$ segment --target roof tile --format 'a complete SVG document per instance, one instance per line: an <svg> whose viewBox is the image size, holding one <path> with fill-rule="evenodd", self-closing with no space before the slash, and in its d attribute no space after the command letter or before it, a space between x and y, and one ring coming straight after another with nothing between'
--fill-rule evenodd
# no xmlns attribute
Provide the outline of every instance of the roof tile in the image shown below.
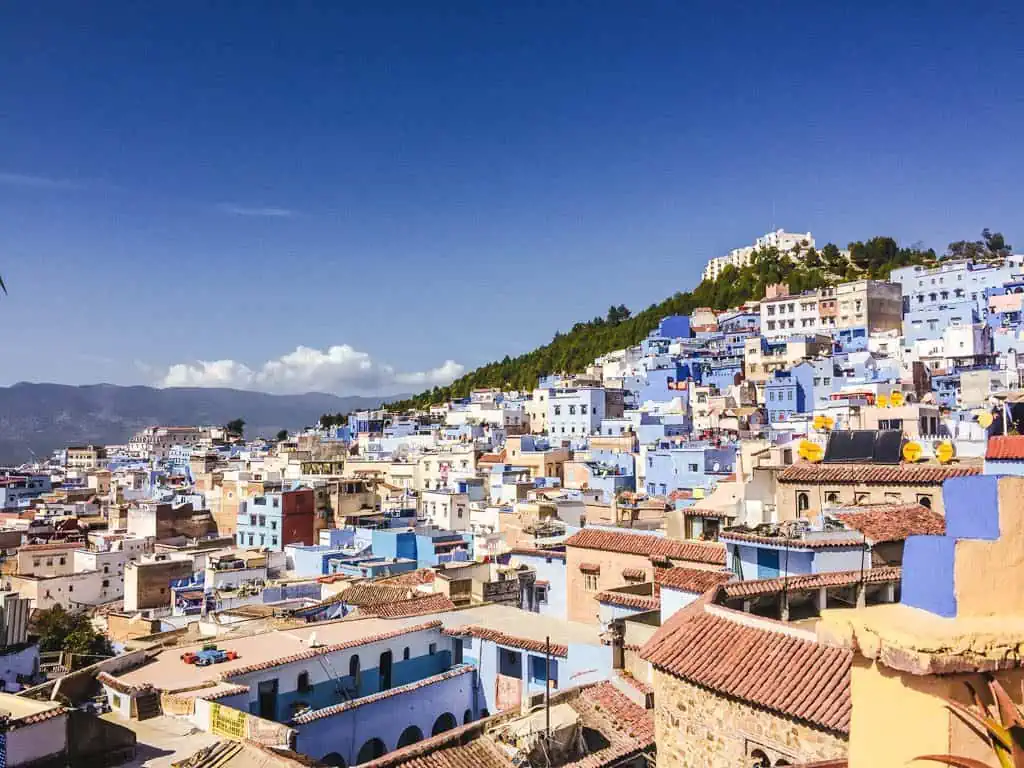
<svg viewBox="0 0 1024 768"><path fill-rule="evenodd" d="M853 654L851 650L823 645L797 635L783 624L777 628L767 621L752 622L746 615L707 605L701 600L676 614L657 631L640 652L655 667L704 688L839 734L848 734L850 725L850 679Z"/></svg>
<svg viewBox="0 0 1024 768"><path fill-rule="evenodd" d="M638 609L645 611L656 610L660 608L660 600L658 597L649 595L640 595L628 593L612 591L605 591L597 594L596 598L598 602L627 608Z"/></svg>
<svg viewBox="0 0 1024 768"><path fill-rule="evenodd" d="M901 576L901 568L884 566L868 569L862 572L858 570L799 575L786 578L777 578L731 582L723 586L722 593L726 599L747 598L775 594L786 590L791 592L824 588L852 586L862 582L866 584L876 584L888 582L899 583Z"/></svg>
<svg viewBox="0 0 1024 768"><path fill-rule="evenodd" d="M682 590L701 594L732 579L733 574L726 571L715 571L678 567L667 569L659 569L656 575L656 582L660 587Z"/></svg>
<svg viewBox="0 0 1024 768"><path fill-rule="evenodd" d="M725 565L725 550L723 545L707 542L689 541L650 535L584 528L565 541L566 546L645 556L658 556L678 560L685 560L716 565Z"/></svg>
<svg viewBox="0 0 1024 768"><path fill-rule="evenodd" d="M1011 436L994 436L989 438L986 455L986 459L991 460L1019 460L1024 459L1024 435L1013 435Z"/></svg>
<svg viewBox="0 0 1024 768"><path fill-rule="evenodd" d="M476 625L461 625L463 626L444 628L443 634L453 636L469 636L493 642L498 645L506 646L539 653L545 652L546 647L543 641L506 634L500 631ZM550 650L552 655L564 658L568 657L568 648L566 644L550 643Z"/></svg>
<svg viewBox="0 0 1024 768"><path fill-rule="evenodd" d="M877 464L819 464L803 461L788 466L778 477L779 482L816 482L841 484L848 483L909 484L940 484L949 478L976 475L981 473L981 468L976 466L913 464L885 465Z"/></svg>
<svg viewBox="0 0 1024 768"><path fill-rule="evenodd" d="M941 535L945 533L945 519L936 512L920 504L875 505L837 510L831 510L829 514L838 519L848 527L859 531L873 543L880 543L902 541L912 535Z"/></svg>

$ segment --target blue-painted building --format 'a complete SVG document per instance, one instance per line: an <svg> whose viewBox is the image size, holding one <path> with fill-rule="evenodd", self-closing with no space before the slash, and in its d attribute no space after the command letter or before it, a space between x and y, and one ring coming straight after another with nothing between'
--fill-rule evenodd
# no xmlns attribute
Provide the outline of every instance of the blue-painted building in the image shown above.
<svg viewBox="0 0 1024 768"><path fill-rule="evenodd" d="M919 341L940 340L946 327L975 324L980 321L977 302L967 298L947 302L930 303L919 306L912 305L904 312L903 325L904 348L910 349Z"/></svg>
<svg viewBox="0 0 1024 768"><path fill-rule="evenodd" d="M29 501L52 491L52 485L49 475L13 475L5 477L0 477L0 508L7 509L12 509L28 505Z"/></svg>
<svg viewBox="0 0 1024 768"><path fill-rule="evenodd" d="M700 488L708 489L735 471L736 449L733 445L717 446L705 443L674 443L670 441L663 441L647 453L645 470L646 490L649 495L666 496L674 490Z"/></svg>
<svg viewBox="0 0 1024 768"><path fill-rule="evenodd" d="M769 421L773 423L788 421L792 420L797 414L806 412L802 394L799 390L796 379L789 370L774 372L771 378L765 383L764 390L765 405Z"/></svg>
<svg viewBox="0 0 1024 768"><path fill-rule="evenodd" d="M766 579L786 576L856 570L871 568L871 556L862 535L855 531L815 531L792 537L781 535L770 537L726 530L719 533L719 540L726 545L727 568L742 580Z"/></svg>
<svg viewBox="0 0 1024 768"><path fill-rule="evenodd" d="M1022 257L1014 256L1001 263L975 263L969 260L951 260L942 262L935 267L910 266L892 270L889 280L902 285L903 309L905 318L912 310L921 310L960 300L968 300L974 303L977 315L983 322L987 322L988 312L986 290L999 287L1013 279L1013 274L1020 271Z"/></svg>
<svg viewBox="0 0 1024 768"><path fill-rule="evenodd" d="M373 557L350 557L343 555L336 555L329 558L327 565L329 575L338 574L358 578L369 579L393 576L416 570L417 566L416 560L405 558Z"/></svg>
<svg viewBox="0 0 1024 768"><path fill-rule="evenodd" d="M521 549L516 549L501 558L502 562L526 566L535 572L534 595L521 595L521 607L526 610L564 620L567 618L566 556L564 551L550 551Z"/></svg>
<svg viewBox="0 0 1024 768"><path fill-rule="evenodd" d="M690 317L681 315L673 315L662 318L656 332L652 332L652 336L656 333L658 337L667 339L688 338L692 336Z"/></svg>

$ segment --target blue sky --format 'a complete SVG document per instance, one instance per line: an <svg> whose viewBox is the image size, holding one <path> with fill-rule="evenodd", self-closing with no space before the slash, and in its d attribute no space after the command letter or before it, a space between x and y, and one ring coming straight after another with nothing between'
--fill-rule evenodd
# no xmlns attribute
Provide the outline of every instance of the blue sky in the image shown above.
<svg viewBox="0 0 1024 768"><path fill-rule="evenodd" d="M699 3L555 2L84 3L3 3L0 15L0 267L11 294L0 302L1 385L21 381L227 384L273 391L325 390L344 394L413 391L492 359L529 350L614 303L637 309L696 284L704 261L778 226L841 243L882 233L938 248L993 226L1024 250L1021 140L1024 8L980 3Z"/></svg>

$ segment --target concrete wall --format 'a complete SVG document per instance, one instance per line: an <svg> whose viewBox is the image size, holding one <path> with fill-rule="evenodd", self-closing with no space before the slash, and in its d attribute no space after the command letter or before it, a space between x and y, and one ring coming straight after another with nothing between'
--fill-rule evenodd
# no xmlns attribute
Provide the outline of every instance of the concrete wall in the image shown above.
<svg viewBox="0 0 1024 768"><path fill-rule="evenodd" d="M660 593L661 600L660 615L662 625L675 613L693 602L700 597L700 595L682 590L667 588L662 586Z"/></svg>
<svg viewBox="0 0 1024 768"><path fill-rule="evenodd" d="M11 767L24 765L66 752L67 748L67 715L63 714L44 721L6 732L6 765Z"/></svg>

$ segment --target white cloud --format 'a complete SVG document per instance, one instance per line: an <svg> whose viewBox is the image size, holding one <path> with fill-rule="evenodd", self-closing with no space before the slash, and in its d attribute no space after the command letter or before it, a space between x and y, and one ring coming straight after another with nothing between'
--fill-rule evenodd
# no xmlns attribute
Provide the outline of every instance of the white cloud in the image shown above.
<svg viewBox="0 0 1024 768"><path fill-rule="evenodd" d="M218 207L222 212L238 216L257 217L280 218L288 218L294 216L294 211L285 208L277 207L252 207L233 204L223 204Z"/></svg>
<svg viewBox="0 0 1024 768"><path fill-rule="evenodd" d="M0 172L0 184L8 186L14 186L41 189L79 189L83 187L82 183L70 180L18 173Z"/></svg>
<svg viewBox="0 0 1024 768"><path fill-rule="evenodd" d="M464 366L449 359L439 366L425 371L399 372L391 365L374 360L368 353L359 351L348 345L336 345L323 350L302 346L278 358L266 361L256 369L232 359L181 363L170 366L160 380L157 386L226 387L281 393L326 392L344 395L355 394L385 395L446 385L464 372Z"/></svg>

